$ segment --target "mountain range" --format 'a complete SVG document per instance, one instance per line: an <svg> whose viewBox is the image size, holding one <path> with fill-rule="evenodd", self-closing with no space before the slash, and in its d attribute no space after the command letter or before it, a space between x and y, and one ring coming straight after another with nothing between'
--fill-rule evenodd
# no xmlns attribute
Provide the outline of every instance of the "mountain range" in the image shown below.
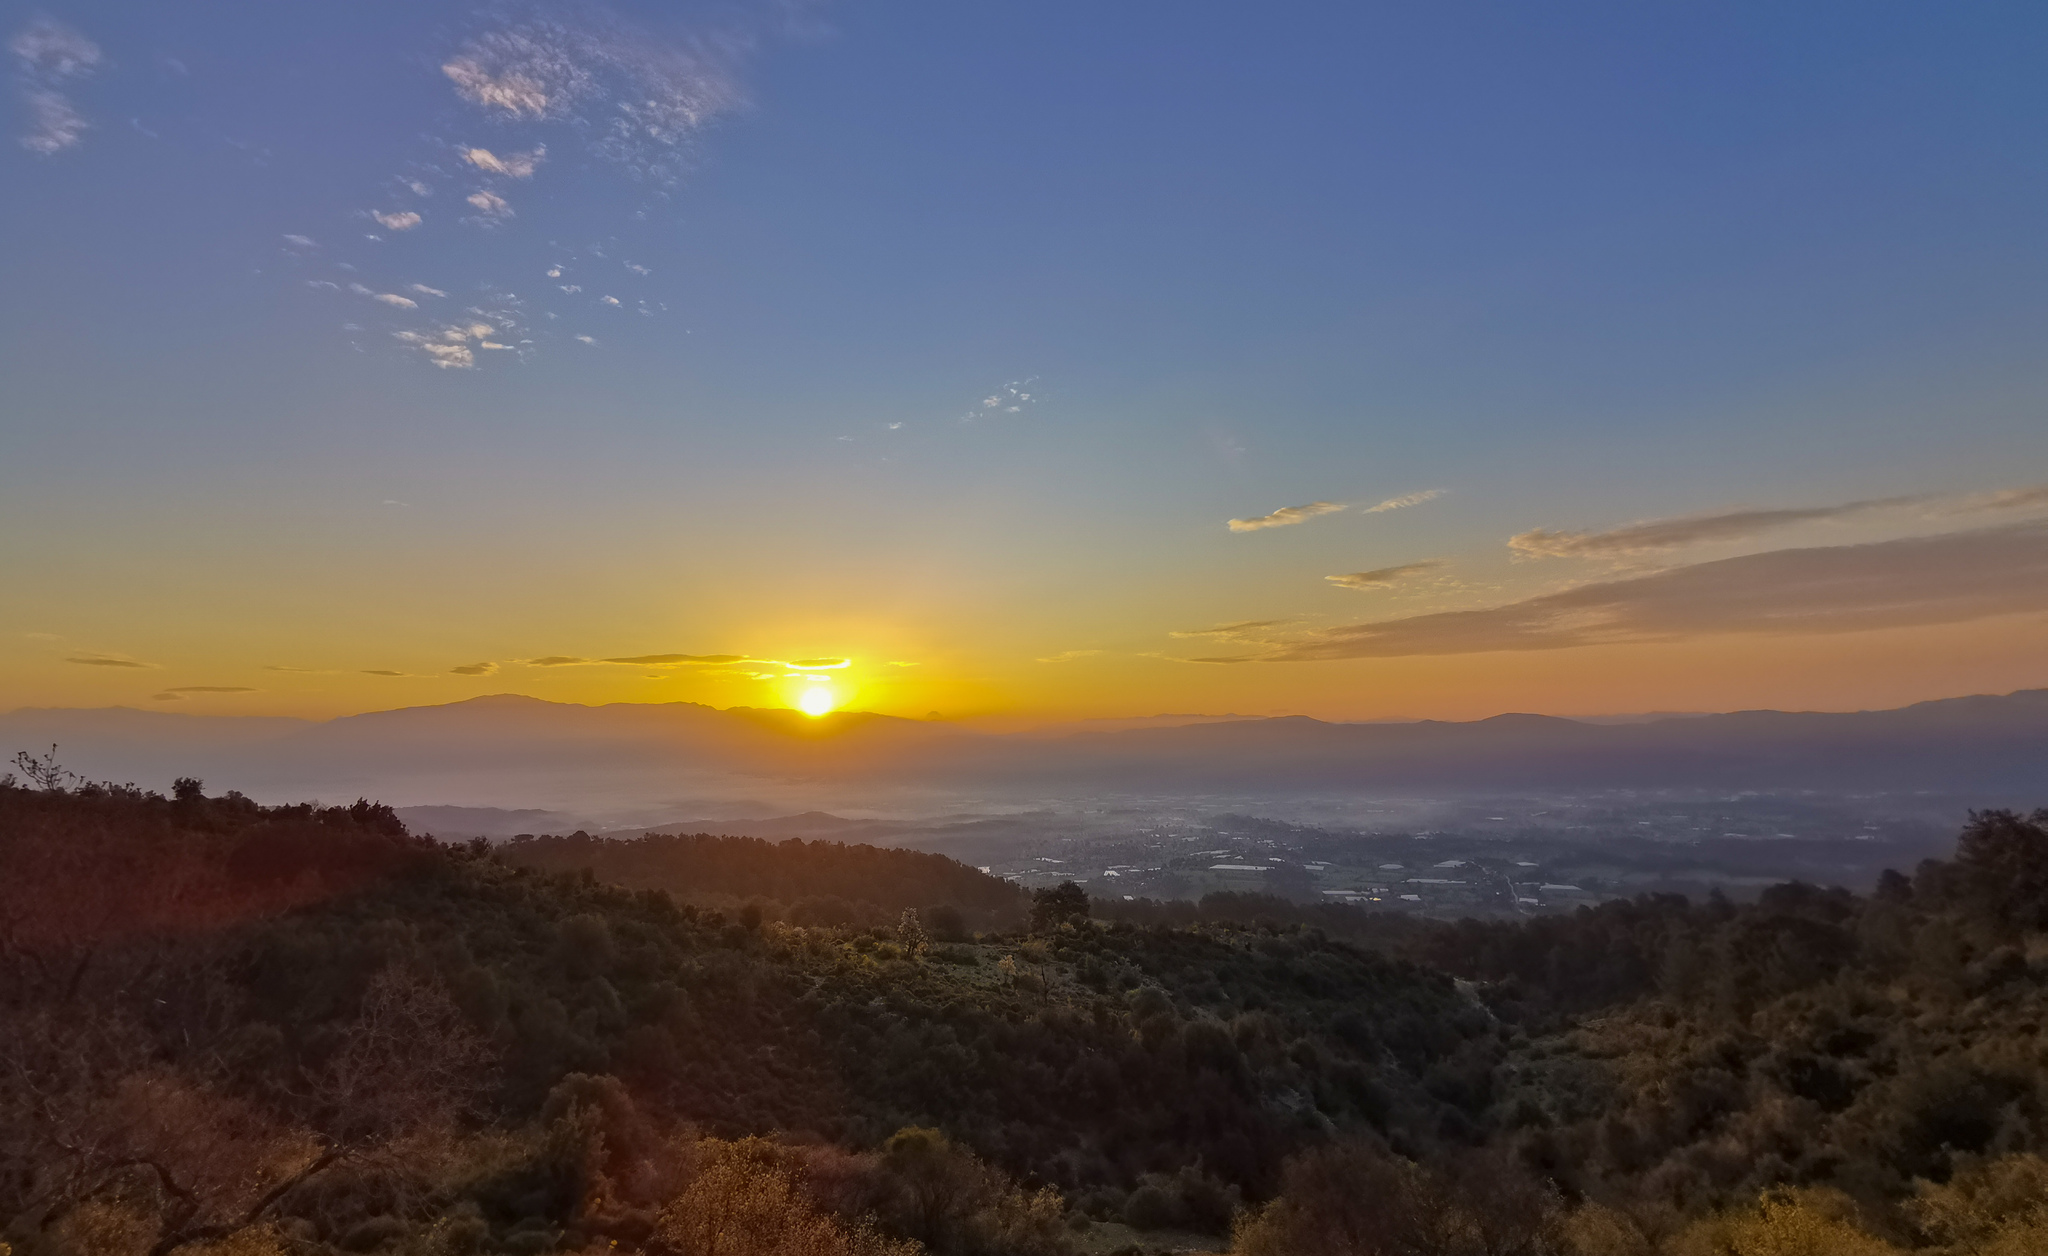
<svg viewBox="0 0 2048 1256"><path fill-rule="evenodd" d="M684 814L764 816L865 797L878 806L913 796L1048 798L1116 794L1205 795L1282 792L1422 792L1668 789L1932 793L2022 804L2048 798L2048 688L1932 701L1897 709L1845 713L1750 711L1613 723L1514 713L1468 722L1332 723L1304 717L1171 717L998 736L945 722L848 711L815 719L780 709L717 709L692 703L575 705L508 694L317 721L270 717L199 716L143 710L23 708L0 716L0 751L58 749L58 760L83 775L162 788L182 774L269 798L373 796L404 804L464 802L526 808L638 798Z"/></svg>

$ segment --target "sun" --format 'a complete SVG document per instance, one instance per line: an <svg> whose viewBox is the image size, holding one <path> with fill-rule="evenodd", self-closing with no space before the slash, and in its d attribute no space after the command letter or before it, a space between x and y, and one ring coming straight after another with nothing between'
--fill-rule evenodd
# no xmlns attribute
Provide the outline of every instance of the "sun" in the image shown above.
<svg viewBox="0 0 2048 1256"><path fill-rule="evenodd" d="M798 699L796 706L807 715L813 717L820 717L832 711L837 704L837 698L830 686L819 684L804 688Z"/></svg>

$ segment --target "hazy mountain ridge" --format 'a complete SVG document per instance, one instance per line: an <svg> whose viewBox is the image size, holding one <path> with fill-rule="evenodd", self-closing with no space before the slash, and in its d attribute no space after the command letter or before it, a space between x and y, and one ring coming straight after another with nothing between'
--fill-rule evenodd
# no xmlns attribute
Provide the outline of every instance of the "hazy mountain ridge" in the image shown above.
<svg viewBox="0 0 2048 1256"><path fill-rule="evenodd" d="M709 707L689 703L578 705L507 695L349 716L323 723L268 717L195 716L130 710L22 709L0 717L0 747L31 749L57 742L63 759L88 776L165 783L171 775L201 775L296 793L416 795L438 774L464 781L461 796L476 797L508 773L600 781L641 795L655 783L698 779L978 791L1140 791L1645 788L1798 789L1965 792L1991 800L2037 795L2048 783L2048 689L1930 701L1894 710L1843 713L1747 711L1615 725L1515 712L1469 722L1339 724L1296 715L1057 735L982 733L953 724L850 711L813 719L792 711Z"/></svg>
<svg viewBox="0 0 2048 1256"><path fill-rule="evenodd" d="M1674 718L1630 725L1593 724L1552 716L1510 713L1470 722L1423 721L1397 725L1330 724L1303 716L1125 732L1070 739L1071 757L1061 768L1077 777L1157 785L1206 783L1214 788L1542 788L1603 787L1969 789L2005 794L2038 789L2048 775L2048 689L1932 701L1890 711L1835 713L1756 711Z"/></svg>

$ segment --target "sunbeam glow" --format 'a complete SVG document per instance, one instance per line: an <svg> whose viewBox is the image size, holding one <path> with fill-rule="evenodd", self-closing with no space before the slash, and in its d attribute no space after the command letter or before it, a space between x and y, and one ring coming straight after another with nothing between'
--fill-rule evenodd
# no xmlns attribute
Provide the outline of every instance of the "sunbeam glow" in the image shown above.
<svg viewBox="0 0 2048 1256"><path fill-rule="evenodd" d="M825 685L812 685L803 690L797 702L798 708L810 717L820 717L830 712L837 704L837 699L832 689Z"/></svg>

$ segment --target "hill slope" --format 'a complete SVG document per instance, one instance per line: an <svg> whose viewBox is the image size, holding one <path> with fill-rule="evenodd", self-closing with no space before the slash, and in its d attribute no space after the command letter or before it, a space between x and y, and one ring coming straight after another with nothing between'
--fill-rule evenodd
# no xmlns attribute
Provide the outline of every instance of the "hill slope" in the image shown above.
<svg viewBox="0 0 2048 1256"><path fill-rule="evenodd" d="M688 1218L767 1196L822 1237L740 1251L957 1256L1059 1256L1096 1223L1221 1228L1240 1200L1281 1199L1242 1225L1242 1255L1345 1249L1313 1236L1363 1227L1494 1238L1404 1249L1444 1256L1477 1250L1584 1256L1632 1252L1927 1249L1929 1256L2028 1248L2024 1202L2047 1177L2048 815L1980 814L1953 860L1886 877L1874 898L1784 885L1749 907L1660 896L1522 922L1441 924L1240 896L1181 926L1091 917L1078 891L1046 891L1034 899L1031 929L932 948L918 930L732 921L653 891L511 865L481 843L452 849L411 837L386 807L261 808L243 798L161 797L105 787L38 792L0 787L0 1232L25 1255L214 1256L201 1242L228 1236L260 1256L333 1251L689 1252ZM722 870L736 893L802 859L908 875L897 896L924 895L935 856L696 839L633 843L623 860L742 852ZM1806 1246L1742 1246L1713 1236L1783 1225ZM555 856L621 858L605 844L569 842Z"/></svg>

